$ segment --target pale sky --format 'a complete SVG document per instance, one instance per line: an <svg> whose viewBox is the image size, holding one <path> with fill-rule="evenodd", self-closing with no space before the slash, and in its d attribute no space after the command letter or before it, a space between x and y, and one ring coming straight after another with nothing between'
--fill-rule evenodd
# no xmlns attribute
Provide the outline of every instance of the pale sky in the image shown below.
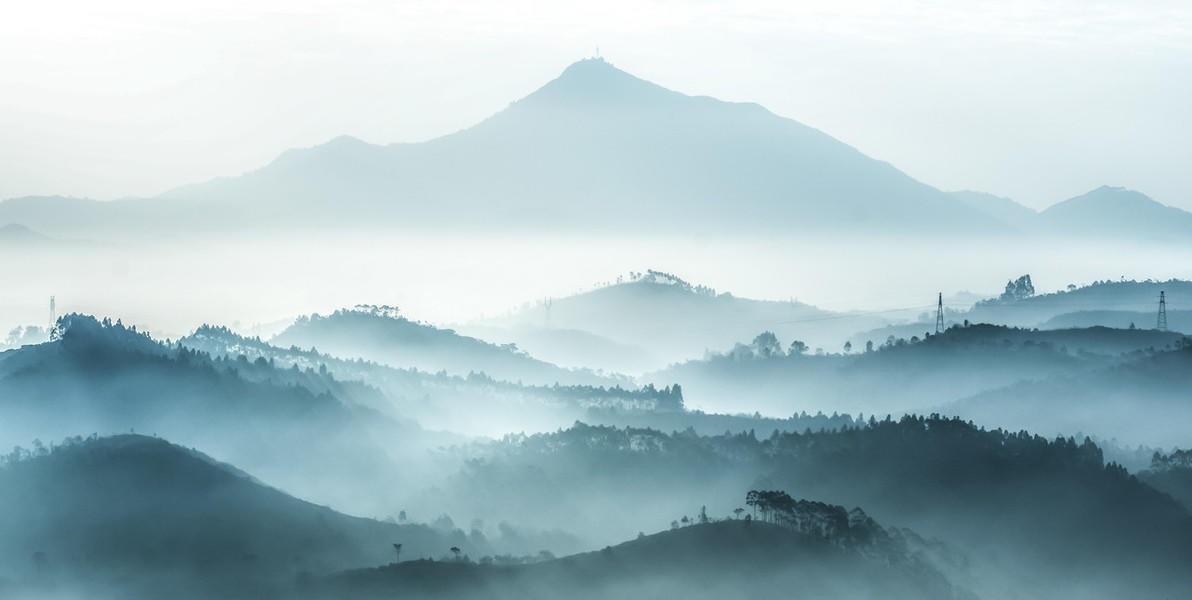
<svg viewBox="0 0 1192 600"><path fill-rule="evenodd" d="M1192 210L1192 3L1182 0L1114 2L1071 0L1044 2L954 0L946 2L823 1L695 2L641 0L589 2L393 1L278 2L121 0L9 2L0 16L0 198L32 194L60 194L101 198L152 195L179 185L255 169L290 147L314 145L344 133L377 143L423 140L469 126L556 76L566 65L599 49L621 69L679 91L759 104L820 129L941 189L979 189L1039 208L1104 184L1133 187L1163 202Z"/></svg>

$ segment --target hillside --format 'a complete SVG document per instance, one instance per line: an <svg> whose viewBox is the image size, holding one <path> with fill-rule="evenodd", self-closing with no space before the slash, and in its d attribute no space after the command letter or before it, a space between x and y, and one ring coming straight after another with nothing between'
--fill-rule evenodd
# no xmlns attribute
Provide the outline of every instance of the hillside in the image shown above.
<svg viewBox="0 0 1192 600"><path fill-rule="evenodd" d="M1147 329L1155 327L1160 292L1166 292L1169 312L1187 306L1186 300L1192 297L1192 281L1172 279L1167 281L1104 280L1078 286L1073 284L1063 291L1034 294L1033 286L1029 293L1017 295L1008 294L977 303L971 310L960 316L974 322L985 322L1024 327L1040 327L1049 320L1065 314L1081 311L1125 311L1149 314L1149 317L1136 322L1137 327ZM1096 325L1115 326L1114 322L1096 323ZM1015 282L1007 284L1008 291Z"/></svg>
<svg viewBox="0 0 1192 600"><path fill-rule="evenodd" d="M845 524L846 531L831 539L766 523L731 520L689 526L646 536L598 551L527 565L495 565L491 563L414 561L372 569L351 571L311 586L309 597L330 593L337 597L357 599L395 597L525 599L566 597L583 599L665 597L715 600L730 597L762 597L775 594L790 598L869 597L916 599L969 598L968 593L956 588L921 556L912 553L902 532L889 532L854 510L855 520ZM843 540L864 535L865 541ZM824 506L844 514L844 508Z"/></svg>
<svg viewBox="0 0 1192 600"><path fill-rule="evenodd" d="M400 368L410 367L429 372L446 371L451 374L484 373L497 379L538 384L616 384L626 380L585 370L569 370L534 358L520 351L514 346L499 346L458 334L454 331L412 321L387 311L384 307L359 307L349 310L339 310L326 317L318 315L302 317L271 340L272 345L311 348L342 358L360 358Z"/></svg>
<svg viewBox="0 0 1192 600"><path fill-rule="evenodd" d="M552 328L579 330L647 350L650 360L637 365L636 372L658 369L672 362L703 356L706 351L726 347L741 339L749 339L759 331L770 330L789 338L797 337L815 344L831 339L833 346L850 332L882 324L882 319L871 315L853 315L829 312L797 301L774 301L743 298L686 281L674 274L650 270L643 273L631 273L628 279L584 293L551 300L549 306L541 305L515 312L511 316L483 321L482 325L508 328L539 327L548 322Z"/></svg>
<svg viewBox="0 0 1192 600"><path fill-rule="evenodd" d="M935 417L907 417L839 431L711 436L577 425L568 431L532 436L512 436L491 448L486 459L471 462L436 498L456 512L468 505L488 519L513 512L533 514L540 523L562 522L597 540L628 535L692 512L694 504L706 504L709 515L723 515L744 504L736 491L753 486L791 490L832 503L863 506L878 521L909 527L969 554L975 592L984 597L1116 597L1165 598L1186 584L1185 563L1192 555L1192 519L1185 508L1105 461L1094 443L984 430L960 421ZM1118 578L1121 568L1139 575L1127 583Z"/></svg>
<svg viewBox="0 0 1192 600"><path fill-rule="evenodd" d="M945 405L941 410L989 425L1012 429L1029 428L1039 432L1072 434L1082 432L1130 445L1142 444L1192 446L1192 436L1186 426L1192 417L1192 349L1186 339L1178 342L1181 348L1141 353L1122 364L1074 374L1058 374L1036 381L1024 381L1002 388L988 391Z"/></svg>
<svg viewBox="0 0 1192 600"><path fill-rule="evenodd" d="M344 136L312 148L291 150L257 171L180 188L153 199L96 204L61 198L0 203L0 222L17 221L39 228L66 229L70 222L55 225L56 207L73 202L95 228L152 223L155 231L186 224L191 230L328 226L489 228L497 224L515 228L582 228L611 231L674 232L736 230L890 232L1001 232L1005 228L997 221L814 128L774 114L757 105L689 96L646 82L599 59L587 59L568 66L558 78L473 127L426 142L379 146Z"/></svg>
<svg viewBox="0 0 1192 600"><path fill-rule="evenodd" d="M130 327L72 314L59 321L56 341L0 354L0 442L9 447L36 438L53 441L87 431L106 434L128 432L156 433L181 444L197 447L252 471L292 493L370 515L390 512L382 493L359 495L361 478L384 484L386 493L400 490L425 465L408 463L395 469L395 459L450 440L449 436L427 433L414 424L390 419L362 405L379 392L361 384L339 381L317 370L281 369L264 362L212 357L192 350L162 344Z"/></svg>
<svg viewBox="0 0 1192 600"><path fill-rule="evenodd" d="M849 353L813 354L802 348L788 348L784 339L763 333L748 344L739 343L731 349L644 375L642 382L675 382L683 387L686 402L692 407L725 412L753 409L775 414L815 410L890 414L931 409L951 401L1012 384L1060 374L1076 374L1122 361L1125 355L1147 349L1169 347L1181 340L1181 334L1143 330L1117 330L1102 328L1045 331L983 324L951 327L940 335L926 335L921 331L910 338L875 339L869 352L858 340Z"/></svg>
<svg viewBox="0 0 1192 600"><path fill-rule="evenodd" d="M683 413L682 390L671 388L571 385L533 385L497 380L487 375L475 373L464 376L425 372L410 368L401 369L361 359L342 359L313 350L278 347L255 338L246 338L221 327L204 326L179 341L180 345L212 355L255 363L262 361L281 369L326 372L342 387L356 381L380 392L380 397L354 398L358 402L397 419L413 419L425 428L469 435L501 435L511 430L534 431L554 430L569 425L578 419L592 419L596 413L629 414L646 418L650 415Z"/></svg>
<svg viewBox="0 0 1192 600"><path fill-rule="evenodd" d="M150 437L135 434L103 438L73 438L53 449L39 448L27 455L9 456L0 468L0 577L26 584L33 590L85 590L87 597L262 597L303 573L316 574L392 561L394 543L402 543L406 556L439 556L456 544L474 553L481 550L462 535L448 536L421 525L399 525L352 517L288 496L202 454Z"/></svg>

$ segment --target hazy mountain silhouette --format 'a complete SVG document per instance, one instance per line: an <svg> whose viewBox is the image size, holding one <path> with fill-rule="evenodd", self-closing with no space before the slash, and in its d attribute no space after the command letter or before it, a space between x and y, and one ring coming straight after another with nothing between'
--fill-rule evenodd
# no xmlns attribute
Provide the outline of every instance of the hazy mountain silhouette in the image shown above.
<svg viewBox="0 0 1192 600"><path fill-rule="evenodd" d="M0 247L11 245L19 245L42 244L50 242L50 238L33 230L23 225L14 223L9 225L0 226Z"/></svg>
<svg viewBox="0 0 1192 600"><path fill-rule="evenodd" d="M1026 380L1039 379L1059 374L1072 375L1128 360L1128 354L1151 348L1169 347L1181 340L1181 333L1099 328L1043 331L979 324L966 327L954 326L939 335L926 335L921 328L911 338L869 338L874 344L870 352L862 342L853 345L852 352L815 354L788 348L788 340L763 333L747 344L740 343L730 349L641 376L646 382L675 382L683 386L685 401L693 407L730 412L762 410L771 414L787 414L799 410L834 410L882 414L929 410L945 403Z"/></svg>
<svg viewBox="0 0 1192 600"><path fill-rule="evenodd" d="M411 367L430 372L445 371L452 374L484 373L497 379L540 384L605 384L628 383L627 379L601 375L588 370L565 369L529 356L513 346L498 346L478 339L460 335L449 329L442 329L369 307L359 307L355 309L337 311L328 316L313 315L301 318L270 341L275 345L311 348L342 358L361 358L396 367Z"/></svg>
<svg viewBox="0 0 1192 600"><path fill-rule="evenodd" d="M1029 232L1036 226L1038 218L1037 212L1010 199L982 192L967 190L963 190L949 193L952 197L972 208L981 212L999 221L1007 226L1023 232Z"/></svg>
<svg viewBox="0 0 1192 600"><path fill-rule="evenodd" d="M1040 227L1049 235L1056 236L1062 235L1085 237L1097 239L1118 239L1125 238L1138 241L1159 241L1170 240L1185 241L1192 236L1192 213L1177 208L1164 205L1139 192L1119 187L1103 186L1080 196L1057 203L1039 214Z"/></svg>
<svg viewBox="0 0 1192 600"><path fill-rule="evenodd" d="M189 229L342 224L409 227L414 225L566 227L620 231L767 230L779 232L837 230L856 232L996 232L1005 229L998 221L813 128L776 115L757 105L686 96L635 77L600 59L586 59L569 66L558 78L473 127L426 142L379 146L344 136L312 148L287 151L265 167L238 177L228 177L176 189L151 202L140 200L96 204L64 199L11 201L0 204L0 220L18 220L37 227L54 224L52 219L68 201L77 213L91 214L90 227L141 225L155 221L162 227L185 224Z"/></svg>
<svg viewBox="0 0 1192 600"><path fill-rule="evenodd" d="M827 311L796 301L774 301L743 298L686 281L674 274L650 270L644 273L633 273L628 279L584 293L551 300L549 306L542 304L506 316L482 321L483 325L509 327L541 327L548 323L553 328L582 330L622 343L646 349L649 361L637 365L637 372L659 368L671 362L702 356L708 350L723 348L768 329L789 337L798 337L806 340L845 339L846 333L884 323L880 317L859 315L842 318L846 314Z"/></svg>
<svg viewBox="0 0 1192 600"><path fill-rule="evenodd" d="M451 537L423 525L399 525L352 517L289 496L203 454L139 434L93 439L74 438L51 450L42 448L25 455L9 455L0 470L0 573L40 591L83 589L88 597L256 597L279 585L288 585L300 574L321 574L352 567L383 564L394 559L393 543L402 543L406 557L439 556L454 544L475 553L486 548L461 533Z"/></svg>
<svg viewBox="0 0 1192 600"><path fill-rule="evenodd" d="M1185 425L1192 420L1192 410L1188 390L1192 388L1192 342L1182 339L1175 342L1179 349L1157 344L1154 351L1139 353L1121 364L1078 373L1062 373L1036 380L1026 380L1006 387L984 392L947 405L942 410L989 425L1014 429L1027 428L1044 433L1089 433L1127 445L1192 446L1192 434Z"/></svg>

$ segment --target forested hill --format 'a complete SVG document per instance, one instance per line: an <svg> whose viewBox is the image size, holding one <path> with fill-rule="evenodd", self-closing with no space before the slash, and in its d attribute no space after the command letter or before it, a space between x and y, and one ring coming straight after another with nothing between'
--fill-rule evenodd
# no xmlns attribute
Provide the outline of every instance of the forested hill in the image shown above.
<svg viewBox="0 0 1192 600"><path fill-rule="evenodd" d="M557 328L587 331L602 337L645 350L652 360L639 366L639 372L657 369L669 363L700 357L707 351L722 348L768 329L788 338L795 337L812 342L844 340L851 332L883 325L884 320L872 315L852 315L848 317L793 300L779 301L744 298L703 285L691 283L672 273L650 270L643 273L635 272L610 284L579 294L550 300L548 304L542 304L515 312L508 316L482 321L487 326Z"/></svg>
<svg viewBox="0 0 1192 600"><path fill-rule="evenodd" d="M583 384L606 385L625 383L625 379L584 370L565 369L526 355L513 346L498 346L445 329L412 321L396 314L395 308L362 306L351 309L339 310L327 316L313 315L301 318L270 341L275 345L311 348L343 358L361 358L396 367L411 367L430 372L444 371L458 375L483 372L496 379L537 384Z"/></svg>
<svg viewBox="0 0 1192 600"><path fill-rule="evenodd" d="M739 343L728 350L643 376L642 380L657 384L664 381L682 384L688 405L708 410L739 411L750 406L776 415L801 410L835 410L881 414L928 410L952 401L1019 382L1045 378L1057 374L1074 374L1127 360L1133 353L1174 348L1184 336L1170 332L1097 328L1047 331L982 324L953 326L938 335L924 334L851 346L838 353L811 353L803 341L783 339L769 331L758 334L749 344Z"/></svg>
<svg viewBox="0 0 1192 600"><path fill-rule="evenodd" d="M1016 282L1008 283L1006 294L978 303L964 317L973 322L987 322L1028 327L1040 326L1049 320L1070 313L1094 311L1127 311L1149 315L1135 323L1136 327L1146 329L1155 328L1160 292L1165 292L1169 310L1187 310L1192 304L1192 281L1174 280L1164 281L1101 281L1082 286L1071 285L1065 290L1052 293L1035 294L1033 284L1029 289L1013 288ZM1116 323L1108 321L1088 324L1112 326ZM1031 284L1028 275L1025 283Z"/></svg>
<svg viewBox="0 0 1192 600"><path fill-rule="evenodd" d="M502 565L464 560L445 562L414 561L372 569L350 571L307 587L305 598L327 595L355 600L406 597L430 599L494 599L505 600L571 598L681 598L704 600L744 597L825 598L887 598L895 600L964 599L973 597L952 583L908 544L904 532L888 531L859 512L815 503L803 503L844 518L843 526L830 534L752 521L728 520L698 524L650 535L593 552L529 565Z"/></svg>
<svg viewBox="0 0 1192 600"><path fill-rule="evenodd" d="M944 406L940 409L992 426L1026 428L1048 432L1084 432L1132 446L1143 444L1187 447L1192 445L1192 433L1186 425L1192 421L1192 348L1192 340L1185 338L1177 342L1178 349L1140 354L1123 363L1078 373L1058 373L1043 379L1025 381L965 398Z"/></svg>
<svg viewBox="0 0 1192 600"><path fill-rule="evenodd" d="M1052 598L1062 590L1087 597L1163 598L1186 585L1185 566L1192 557L1192 521L1187 510L1168 496L1142 484L1116 465L1105 464L1098 446L1065 438L1050 440L1025 433L983 430L963 421L934 417L906 417L833 432L779 433L760 439L749 434L705 437L688 433L664 434L656 431L582 426L553 434L511 438L493 447L487 459L471 463L443 492L442 503L459 506L484 497L484 506L467 509L488 512L490 518L505 510L532 510L543 522L564 522L591 535L623 535L692 510L692 503L706 504L710 514L728 514L741 500L726 491L759 484L838 504L864 506L877 520L909 527L957 546L988 567L983 582L1020 581L1024 585L1009 592ZM1110 574L1123 569L1140 574L1134 589ZM619 497L618 507L606 506L604 493Z"/></svg>
<svg viewBox="0 0 1192 600"><path fill-rule="evenodd" d="M71 314L59 320L56 341L0 354L0 407L5 417L0 424L0 437L9 446L35 439L60 439L83 432L113 433L130 431L159 434L179 443L195 446L261 475L272 483L305 497L362 511L361 496L352 491L364 475L397 487L411 469L394 469L392 455L449 439L362 407L360 399L380 392L357 383L341 382L323 371L275 368L266 361L212 356L183 347L167 346L121 324Z"/></svg>
<svg viewBox="0 0 1192 600"><path fill-rule="evenodd" d="M0 580L31 582L31 598L48 587L66 595L76 590L84 597L256 598L269 595L303 573L314 574L388 562L394 558L393 543L402 543L407 557L438 556L457 545L476 555L488 549L461 534L449 536L422 525L399 525L352 517L288 496L202 454L141 434L102 438L71 438L51 449L39 444L31 451L15 451L0 462Z"/></svg>
<svg viewBox="0 0 1192 600"><path fill-rule="evenodd" d="M219 357L235 358L255 364L263 362L285 369L329 374L332 381L363 382L384 396L370 400L369 406L394 417L414 419L426 428L476 435L500 435L511 430L539 431L557 429L594 414L650 415L683 413L682 391L678 386L651 386L534 385L497 380L483 373L471 373L466 376L424 372L413 368L398 368L360 359L343 359L311 349L277 347L259 339L240 336L224 327L202 326L191 335L179 340L180 345Z"/></svg>

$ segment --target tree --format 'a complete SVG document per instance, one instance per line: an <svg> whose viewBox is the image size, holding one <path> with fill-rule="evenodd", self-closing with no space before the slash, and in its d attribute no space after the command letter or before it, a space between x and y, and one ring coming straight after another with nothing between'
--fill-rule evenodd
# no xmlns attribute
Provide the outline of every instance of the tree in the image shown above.
<svg viewBox="0 0 1192 600"><path fill-rule="evenodd" d="M459 547L454 546L450 548L450 552L454 555L454 560L459 561L460 560L461 550Z"/></svg>
<svg viewBox="0 0 1192 600"><path fill-rule="evenodd" d="M706 506L701 506L700 511L698 517L698 522L701 524L707 524L709 521L706 511Z"/></svg>
<svg viewBox="0 0 1192 600"><path fill-rule="evenodd" d="M843 347L844 351L846 354L851 353L852 346L851 341L846 341Z"/></svg>
<svg viewBox="0 0 1192 600"><path fill-rule="evenodd" d="M867 353L873 351L874 345L873 343L871 340L867 341L865 346L865 350Z"/></svg>
<svg viewBox="0 0 1192 600"><path fill-rule="evenodd" d="M689 525L691 521L685 514L680 520L681 524L685 526Z"/></svg>
<svg viewBox="0 0 1192 600"><path fill-rule="evenodd" d="M769 358L777 356L782 356L783 352L781 344L773 332L765 331L754 338L751 345L756 355L763 358Z"/></svg>
<svg viewBox="0 0 1192 600"><path fill-rule="evenodd" d="M407 521L407 514L405 510L404 509L399 511L398 520L398 522L403 523Z"/></svg>
<svg viewBox="0 0 1192 600"><path fill-rule="evenodd" d="M402 550L404 544L398 543L394 543L393 546L395 553L396 557L395 558L395 562L399 563Z"/></svg>
<svg viewBox="0 0 1192 600"><path fill-rule="evenodd" d="M741 515L744 511L744 509L740 507L737 508L736 508L732 511L734 514L736 519L740 519Z"/></svg>
<svg viewBox="0 0 1192 600"><path fill-rule="evenodd" d="M803 342L799 340L796 340L791 343L789 352L791 356L795 356L804 354L808 350L808 346Z"/></svg>

